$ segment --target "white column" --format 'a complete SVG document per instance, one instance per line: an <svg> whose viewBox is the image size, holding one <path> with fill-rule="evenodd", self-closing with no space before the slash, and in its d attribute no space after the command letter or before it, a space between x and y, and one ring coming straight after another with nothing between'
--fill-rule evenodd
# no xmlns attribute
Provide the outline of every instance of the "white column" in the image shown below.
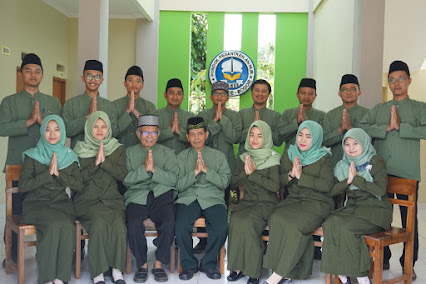
<svg viewBox="0 0 426 284"><path fill-rule="evenodd" d="M136 48L136 64L142 68L144 76L144 88L142 91L142 96L146 99L157 105L157 96L158 74L158 56L159 34L159 5L158 1L155 1L153 20L151 21L143 19L137 21Z"/></svg>
<svg viewBox="0 0 426 284"><path fill-rule="evenodd" d="M366 0L356 0L354 10L354 25L352 71L360 79L360 84L363 94L360 96L359 103L364 106L370 108L376 104L381 102L382 96L383 55L384 39L384 28L385 0L368 1Z"/></svg>
<svg viewBox="0 0 426 284"><path fill-rule="evenodd" d="M313 78L314 74L314 42L315 26L315 22L313 10L313 0L309 0L308 15L308 28L307 47L307 51L306 72L306 77Z"/></svg>
<svg viewBox="0 0 426 284"><path fill-rule="evenodd" d="M109 0L79 0L79 11L78 34L78 76L82 76L84 65L86 60L95 59L101 61L103 64L103 71L104 81L100 87L99 92L102 97L107 98L107 86L108 64L108 34L109 12ZM85 89L84 83L80 79L78 88L79 94L83 93Z"/></svg>

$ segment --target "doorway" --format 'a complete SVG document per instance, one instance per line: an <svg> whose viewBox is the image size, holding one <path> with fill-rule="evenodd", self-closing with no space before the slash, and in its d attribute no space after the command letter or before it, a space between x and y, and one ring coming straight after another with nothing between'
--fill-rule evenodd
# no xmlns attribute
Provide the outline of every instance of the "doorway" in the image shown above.
<svg viewBox="0 0 426 284"><path fill-rule="evenodd" d="M63 107L64 104L66 99L66 80L57 77L53 77L53 91L52 93L54 97L58 98L58 99Z"/></svg>

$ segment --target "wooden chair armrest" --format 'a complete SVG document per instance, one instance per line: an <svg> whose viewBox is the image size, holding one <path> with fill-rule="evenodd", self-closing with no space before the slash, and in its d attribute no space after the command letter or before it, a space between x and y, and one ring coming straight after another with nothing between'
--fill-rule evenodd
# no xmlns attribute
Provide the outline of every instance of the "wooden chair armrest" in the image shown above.
<svg viewBox="0 0 426 284"><path fill-rule="evenodd" d="M6 194L11 193L19 193L19 188L17 187L9 187L11 188L6 188Z"/></svg>

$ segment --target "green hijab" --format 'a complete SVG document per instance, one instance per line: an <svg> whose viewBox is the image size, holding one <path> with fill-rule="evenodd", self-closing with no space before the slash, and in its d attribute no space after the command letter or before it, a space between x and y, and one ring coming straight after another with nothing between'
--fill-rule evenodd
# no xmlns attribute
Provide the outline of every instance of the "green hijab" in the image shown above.
<svg viewBox="0 0 426 284"><path fill-rule="evenodd" d="M344 147L345 140L349 137L355 139L361 146L363 150L362 154L354 158L348 157L344 150L344 155L342 159L336 165L334 169L334 174L339 181L345 180L348 176L349 168L352 162L354 162L359 176L363 177L367 182L373 182L373 178L370 172L372 167L368 167L372 156L376 155L376 151L371 143L371 137L363 130L359 128L353 128L346 132L342 141L342 147ZM350 190L356 190L359 188L351 184L349 187ZM375 197L381 199L380 195Z"/></svg>
<svg viewBox="0 0 426 284"><path fill-rule="evenodd" d="M114 152L121 145L118 140L112 137L111 123L108 116L105 112L100 111L96 111L91 114L87 120L85 124L85 136L84 141L78 141L74 149L74 150L80 158L90 158L96 156L101 142L103 143L103 148L105 156L107 156ZM108 130L107 136L102 140L98 140L93 137L92 132L93 128L95 124L98 119L102 119L106 123Z"/></svg>
<svg viewBox="0 0 426 284"><path fill-rule="evenodd" d="M290 145L288 152L288 156L290 160L294 163L295 157L298 157L302 166L305 166L313 163L317 161L325 155L327 154L331 154L331 152L323 148L322 149L323 134L323 130L320 124L314 121L306 120L300 124L296 136L296 141L295 145ZM307 128L311 134L312 142L311 147L306 151L302 151L298 148L297 143L297 136L303 128Z"/></svg>
<svg viewBox="0 0 426 284"><path fill-rule="evenodd" d="M64 123L61 117L54 115L49 115L43 119L43 122L40 128L40 138L35 148L29 149L22 153L24 159L26 155L31 158L36 160L42 164L49 166L51 162L54 153L57 153L57 158L58 170L66 168L76 161L79 165L79 160L77 155L69 148L64 146L66 138L66 131ZM60 138L57 143L53 145L48 142L45 137L45 134L48 122L53 120L56 121L59 127L60 131Z"/></svg>
<svg viewBox="0 0 426 284"><path fill-rule="evenodd" d="M273 143L272 138L271 129L267 123L260 120L256 120L250 125L248 133L245 142L245 149L248 151L240 155L240 159L244 162L247 155L249 155L256 166L256 170L260 170L271 167L276 165L280 165L280 155L273 150ZM262 133L263 139L263 143L259 149L253 149L249 141L250 131L254 126L258 127Z"/></svg>

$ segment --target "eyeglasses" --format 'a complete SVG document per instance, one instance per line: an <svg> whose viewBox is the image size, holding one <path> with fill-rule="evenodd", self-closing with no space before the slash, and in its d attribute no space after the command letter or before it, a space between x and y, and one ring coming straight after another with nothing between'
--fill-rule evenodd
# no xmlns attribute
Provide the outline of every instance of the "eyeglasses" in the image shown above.
<svg viewBox="0 0 426 284"><path fill-rule="evenodd" d="M102 75L84 74L86 75L84 75L87 80L92 81L90 80L95 79L95 81L100 81L102 79Z"/></svg>
<svg viewBox="0 0 426 284"><path fill-rule="evenodd" d="M156 137L158 134L158 132L153 132L143 131L143 132L141 131L139 132L143 135L141 136L146 136L151 135L152 137Z"/></svg>
<svg viewBox="0 0 426 284"><path fill-rule="evenodd" d="M340 92L343 93L350 93L348 92L352 93L356 93L358 90L355 88L345 89L347 88L344 88L340 89Z"/></svg>
<svg viewBox="0 0 426 284"><path fill-rule="evenodd" d="M217 97L222 96L223 97L228 96L228 93L224 92L214 92L213 91L212 96L216 96Z"/></svg>
<svg viewBox="0 0 426 284"><path fill-rule="evenodd" d="M389 77L388 80L389 83L396 83L397 81L401 83L405 81L408 77L406 76L401 76L397 78L395 78Z"/></svg>

